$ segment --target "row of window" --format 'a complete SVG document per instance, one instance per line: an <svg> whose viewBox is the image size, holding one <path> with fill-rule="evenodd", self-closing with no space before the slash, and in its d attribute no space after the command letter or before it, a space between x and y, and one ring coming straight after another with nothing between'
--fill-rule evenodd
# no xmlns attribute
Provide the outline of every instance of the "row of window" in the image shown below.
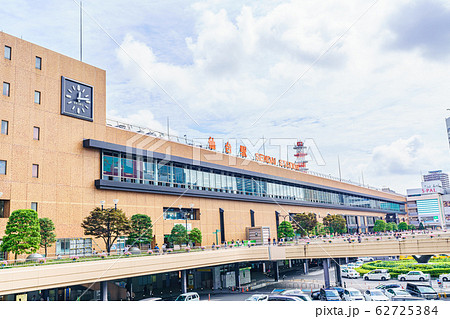
<svg viewBox="0 0 450 319"><path fill-rule="evenodd" d="M10 83L6 82L3 82L3 95L9 97L10 95L11 90L11 86ZM34 96L34 103L39 104L41 104L41 92L36 90L35 89Z"/></svg>
<svg viewBox="0 0 450 319"><path fill-rule="evenodd" d="M342 192L323 190L316 188L303 186L267 179L232 173L225 171L212 170L197 166L180 164L148 158L138 157L128 158L123 154L102 152L102 179L115 181L183 188L257 196L322 203L396 211L404 211L404 206L397 203L353 195Z"/></svg>
<svg viewBox="0 0 450 319"><path fill-rule="evenodd" d="M12 60L12 49L10 46L6 46L5 44L4 51L4 58L10 60ZM35 69L41 70L42 68L42 58L38 56L36 56L35 59Z"/></svg>
<svg viewBox="0 0 450 319"><path fill-rule="evenodd" d="M7 173L7 161L5 160L0 160L0 175L6 175ZM39 165L37 164L32 164L32 177L34 178L38 178L39 176Z"/></svg>
<svg viewBox="0 0 450 319"><path fill-rule="evenodd" d="M0 134L4 135L8 135L9 129L9 122L5 120L1 120ZM40 127L34 126L33 129L33 140L40 140Z"/></svg>

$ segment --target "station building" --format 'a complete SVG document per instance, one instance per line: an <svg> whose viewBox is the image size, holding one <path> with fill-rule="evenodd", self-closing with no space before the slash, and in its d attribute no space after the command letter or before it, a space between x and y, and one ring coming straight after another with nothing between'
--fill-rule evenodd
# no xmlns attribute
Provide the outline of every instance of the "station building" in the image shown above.
<svg viewBox="0 0 450 319"><path fill-rule="evenodd" d="M266 227L270 238L276 237L277 225L292 213L314 212L320 221L329 214L340 214L346 218L349 231L369 232L377 219L405 214L406 198L401 195L360 186L300 171L294 164L258 156L258 161L235 154L227 148L224 152L213 150L210 144L202 145L180 139L148 129L106 120L106 71L4 33L0 33L0 80L3 89L0 98L0 239L3 234L10 213L16 209L33 208L40 216L54 220L58 241L48 252L59 254L88 254L94 249L103 249L101 241L85 236L80 223L103 200L106 207L113 207L115 202L129 216L139 213L150 215L153 222L154 243L161 245L175 224L179 223L203 231L203 245L246 238L248 227Z"/></svg>

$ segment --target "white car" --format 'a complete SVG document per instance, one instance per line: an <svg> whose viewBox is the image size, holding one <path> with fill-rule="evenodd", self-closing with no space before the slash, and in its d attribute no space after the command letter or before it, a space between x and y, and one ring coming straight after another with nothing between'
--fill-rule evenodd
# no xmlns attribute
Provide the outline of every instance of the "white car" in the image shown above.
<svg viewBox="0 0 450 319"><path fill-rule="evenodd" d="M200 301L200 297L199 297L198 293L194 292L188 292L190 293L185 293L178 296L175 301Z"/></svg>
<svg viewBox="0 0 450 319"><path fill-rule="evenodd" d="M361 267L364 263L363 261L359 260L355 262L355 264L357 267Z"/></svg>
<svg viewBox="0 0 450 319"><path fill-rule="evenodd" d="M285 290L279 294L282 294L280 295L294 296L299 298L303 300L304 301L312 301L311 297L301 290L299 289L288 289L290 290Z"/></svg>
<svg viewBox="0 0 450 319"><path fill-rule="evenodd" d="M411 297L411 294L404 290L405 289L397 288L391 288L384 290L385 295L390 299L388 300L392 300L392 298L397 296L400 297Z"/></svg>
<svg viewBox="0 0 450 319"><path fill-rule="evenodd" d="M268 299L268 295L260 294L255 294L245 300L247 301L267 301Z"/></svg>
<svg viewBox="0 0 450 319"><path fill-rule="evenodd" d="M444 282L450 281L450 274L441 274L439 277L439 281Z"/></svg>
<svg viewBox="0 0 450 319"><path fill-rule="evenodd" d="M360 257L358 260L365 262L369 262L374 261L374 258L372 257Z"/></svg>
<svg viewBox="0 0 450 319"><path fill-rule="evenodd" d="M373 270L363 276L363 279L366 280L381 280L383 281L391 279L391 277L388 271L389 270L383 269L375 269L377 270Z"/></svg>
<svg viewBox="0 0 450 319"><path fill-rule="evenodd" d="M343 294L343 300L346 301L364 301L365 299L361 292L358 290L354 288L345 288Z"/></svg>
<svg viewBox="0 0 450 319"><path fill-rule="evenodd" d="M341 276L344 278L359 278L360 276L360 275L356 270L352 269L341 269Z"/></svg>
<svg viewBox="0 0 450 319"><path fill-rule="evenodd" d="M355 263L349 263L348 265L347 263L347 268L350 269L358 268L357 267Z"/></svg>
<svg viewBox="0 0 450 319"><path fill-rule="evenodd" d="M364 297L366 301L388 301L389 299L388 297L383 294L382 290L378 289L369 289L364 292Z"/></svg>
<svg viewBox="0 0 450 319"><path fill-rule="evenodd" d="M424 274L423 272L419 271L411 271L406 274L402 274L398 275L398 280L403 281L411 280L412 282L413 280L420 281L429 281L430 279L430 275L428 274Z"/></svg>

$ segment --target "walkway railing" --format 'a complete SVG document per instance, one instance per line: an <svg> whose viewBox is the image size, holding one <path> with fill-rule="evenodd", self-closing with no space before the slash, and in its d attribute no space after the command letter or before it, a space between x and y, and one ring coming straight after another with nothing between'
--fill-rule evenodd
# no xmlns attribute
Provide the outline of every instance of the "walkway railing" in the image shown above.
<svg viewBox="0 0 450 319"><path fill-rule="evenodd" d="M179 250L174 250L170 248L163 251L163 249L154 249L135 254L129 251L121 252L114 252L109 255L105 253L100 253L87 256L79 256L75 255L71 256L50 256L36 259L32 261L24 259L11 260L5 261L0 260L0 270L19 267L25 267L45 265L52 265L90 261L95 261L108 260L122 258L134 258L152 255L168 255L184 253L200 253L204 251L208 251L230 249L251 249L256 244L245 241L242 243L228 243L224 245L220 245L202 246L190 248L183 247ZM319 245L327 245L337 243L362 243L378 241L401 241L409 239L432 238L438 238L442 237L449 238L450 234L445 231L435 232L425 230L423 231L410 231L398 233L397 237L394 233L364 235L348 235L304 238L300 238L290 241L281 241L275 244L279 246ZM263 246L271 246L267 244Z"/></svg>

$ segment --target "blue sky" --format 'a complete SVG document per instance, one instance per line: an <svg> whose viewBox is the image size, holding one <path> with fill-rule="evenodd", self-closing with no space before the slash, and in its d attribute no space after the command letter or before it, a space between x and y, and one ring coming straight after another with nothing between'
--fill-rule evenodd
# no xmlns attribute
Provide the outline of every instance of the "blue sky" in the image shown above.
<svg viewBox="0 0 450 319"><path fill-rule="evenodd" d="M191 138L246 139L255 144L263 135L272 145L265 148L271 156L286 158L284 146L299 138L314 141L324 160L319 166L311 157L310 168L315 171L338 175L337 158L339 154L343 178L359 181L363 173L365 182L374 186L388 186L399 192L420 186L420 172L437 169L450 172L450 157L444 118L448 116L448 88L450 84L450 5L444 1L332 1L219 1L215 0L195 1L147 1L85 0L84 5L84 46L83 61L107 70L107 116L165 131L166 119L170 117L171 131ZM79 29L78 0L48 1L0 1L0 30L74 58L79 58L78 33Z"/></svg>

